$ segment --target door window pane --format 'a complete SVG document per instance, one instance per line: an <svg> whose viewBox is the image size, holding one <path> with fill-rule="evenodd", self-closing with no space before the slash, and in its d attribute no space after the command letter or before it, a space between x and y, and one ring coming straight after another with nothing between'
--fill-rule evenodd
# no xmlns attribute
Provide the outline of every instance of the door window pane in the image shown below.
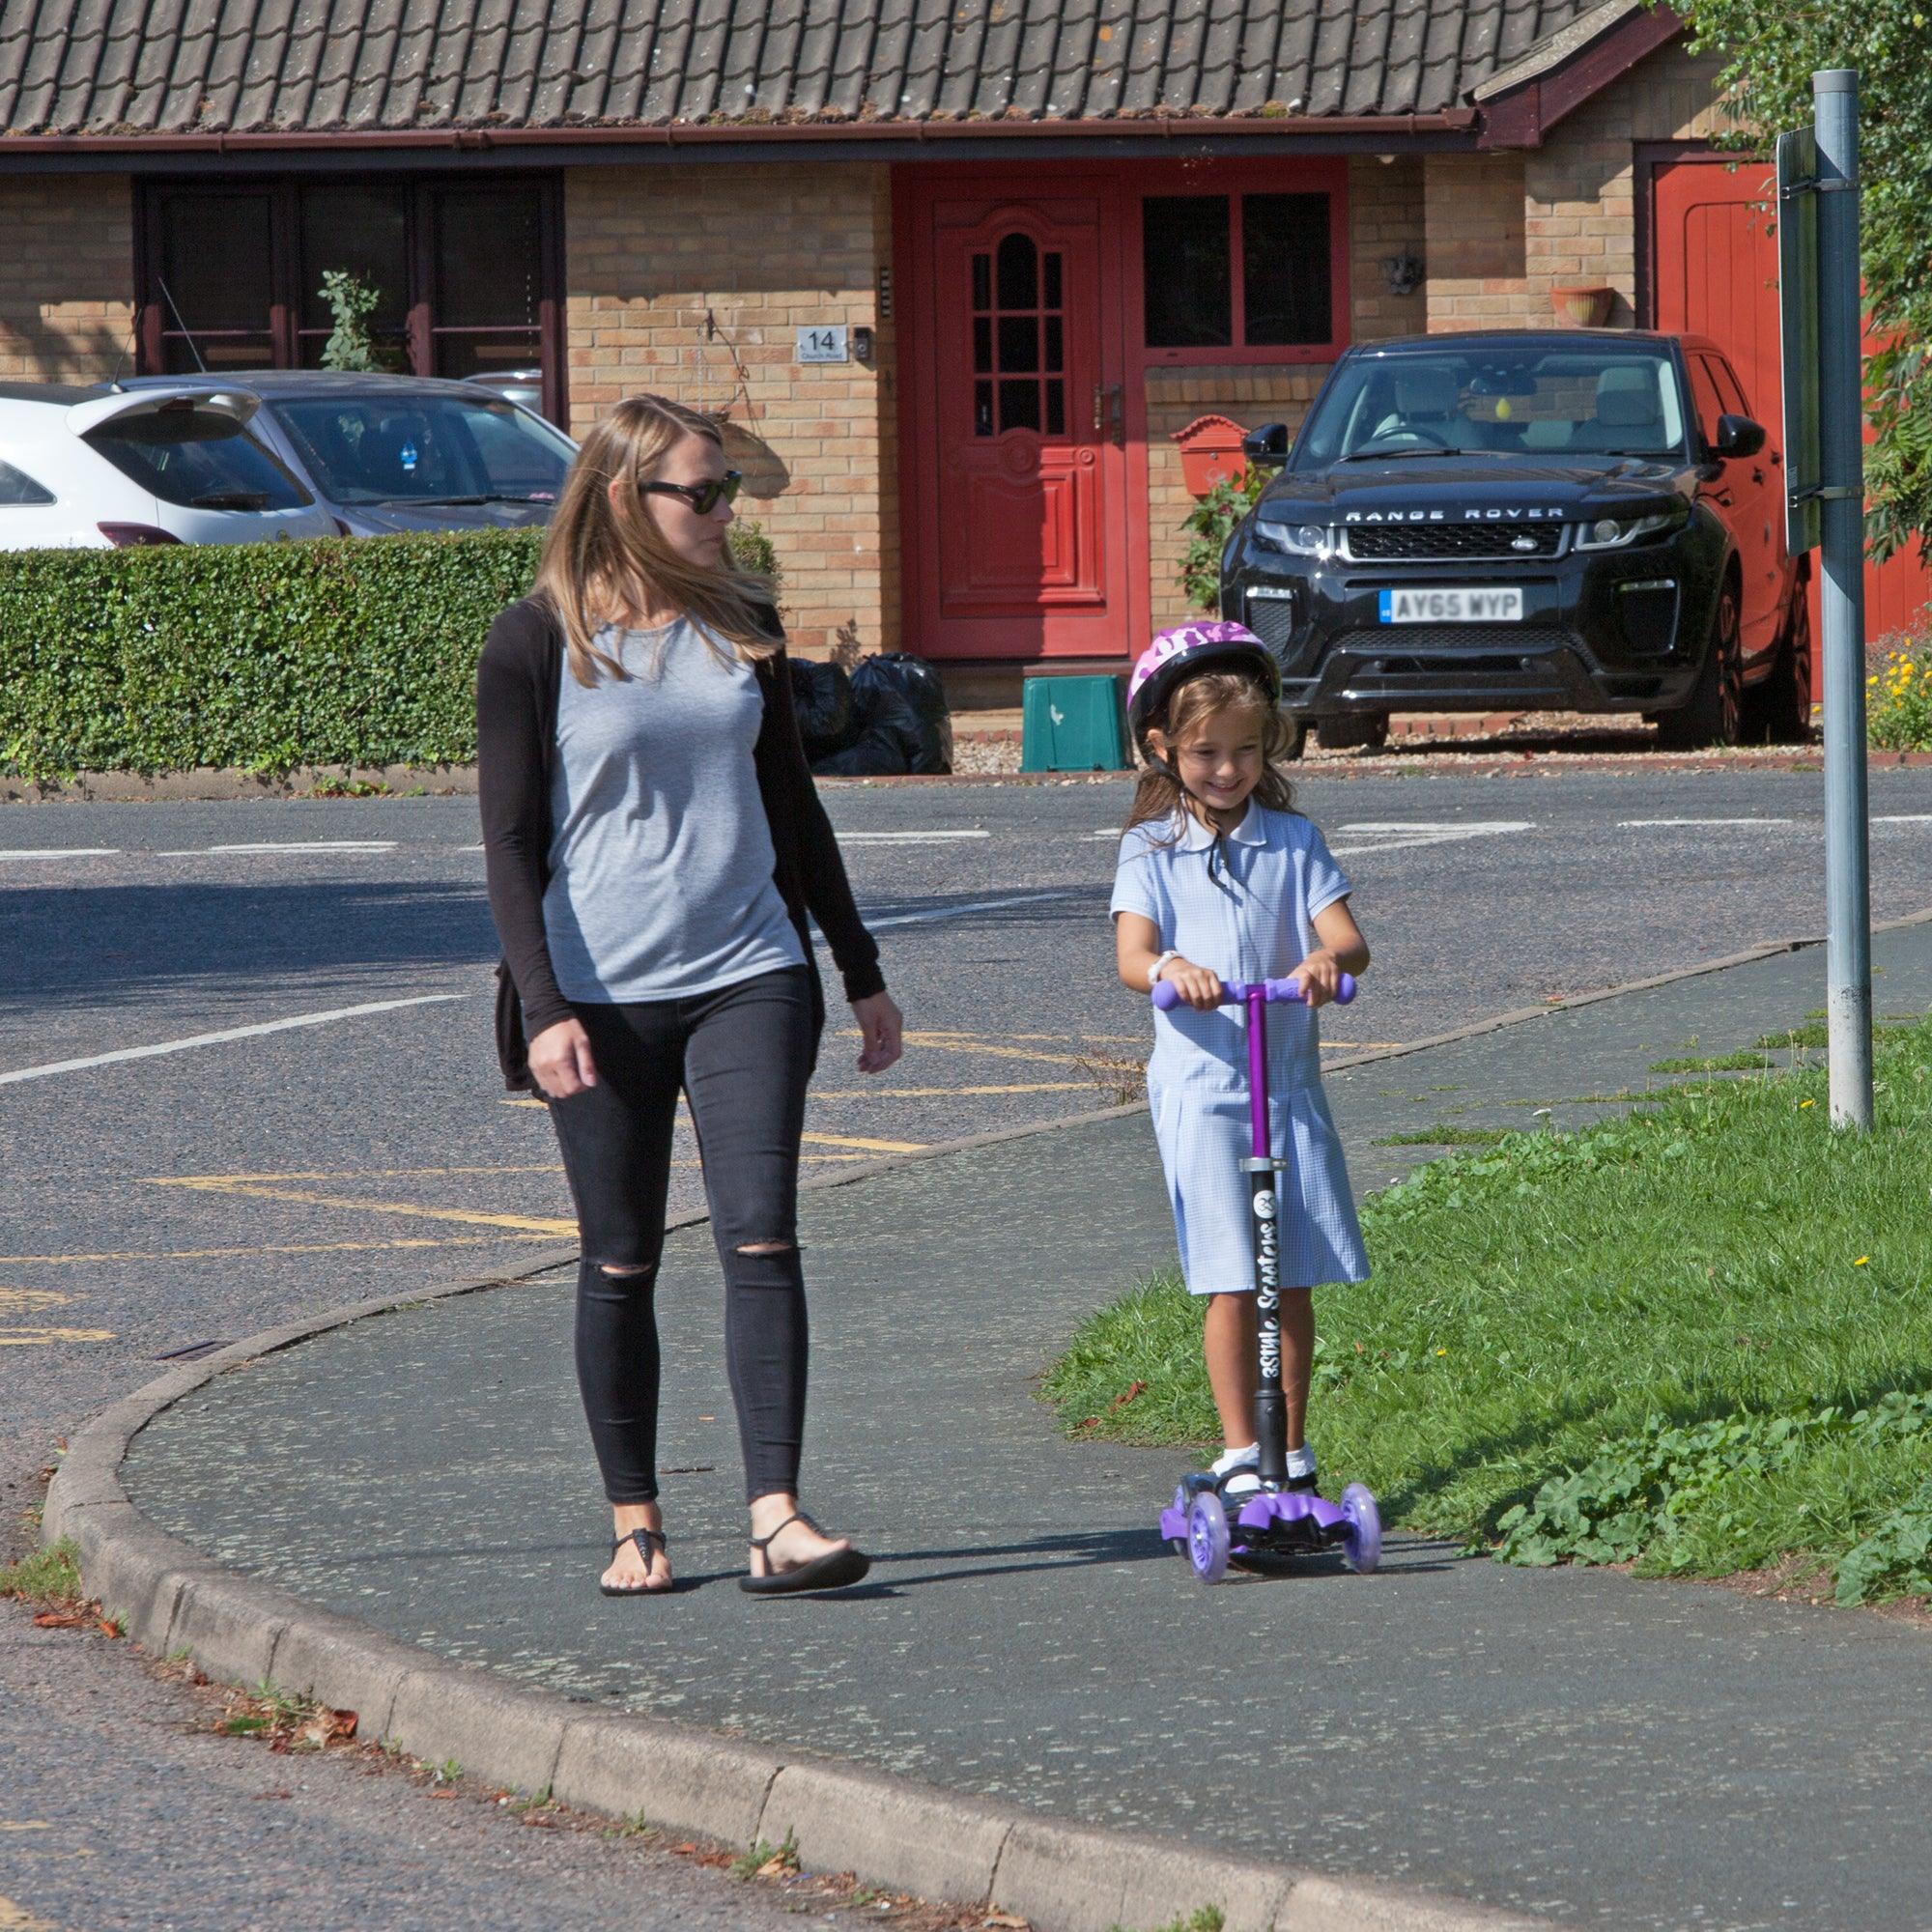
<svg viewBox="0 0 1932 1932"><path fill-rule="evenodd" d="M1242 196L1243 341L1252 346L1325 343L1332 339L1329 213L1329 197L1323 192Z"/></svg>
<svg viewBox="0 0 1932 1932"><path fill-rule="evenodd" d="M1003 316L999 323L1000 370L1007 373L1036 371L1038 367L1038 324L1033 316Z"/></svg>
<svg viewBox="0 0 1932 1932"><path fill-rule="evenodd" d="M1214 196L1149 197L1144 204L1144 265L1146 340L1150 347L1223 347L1232 343L1231 268L1228 197Z"/></svg>
<svg viewBox="0 0 1932 1932"><path fill-rule="evenodd" d="M980 311L988 310L992 305L990 257L985 254L975 254L972 259L972 298L974 309Z"/></svg>
<svg viewBox="0 0 1932 1932"><path fill-rule="evenodd" d="M1031 239L1024 234L1012 233L1003 239L997 250L999 307L1004 310L1037 308L1038 304L1038 252Z"/></svg>
<svg viewBox="0 0 1932 1932"><path fill-rule="evenodd" d="M989 317L975 317L973 326L974 339L974 365L976 373L989 373L992 365L991 343L991 323Z"/></svg>
<svg viewBox="0 0 1932 1932"><path fill-rule="evenodd" d="M1065 435L1065 383L1055 378L1045 383L1046 412L1046 434L1057 437Z"/></svg>
<svg viewBox="0 0 1932 1932"><path fill-rule="evenodd" d="M993 384L989 381L978 381L974 386L975 401L974 433L976 437L991 438L994 433L993 411Z"/></svg>
<svg viewBox="0 0 1932 1932"><path fill-rule="evenodd" d="M1000 430L1023 429L1037 433L1041 428L1039 386L1034 380L1003 381L999 384Z"/></svg>
<svg viewBox="0 0 1932 1932"><path fill-rule="evenodd" d="M1050 309L1059 309L1063 307L1063 281L1062 257L1059 252L1048 252L1044 258L1044 294L1043 306Z"/></svg>

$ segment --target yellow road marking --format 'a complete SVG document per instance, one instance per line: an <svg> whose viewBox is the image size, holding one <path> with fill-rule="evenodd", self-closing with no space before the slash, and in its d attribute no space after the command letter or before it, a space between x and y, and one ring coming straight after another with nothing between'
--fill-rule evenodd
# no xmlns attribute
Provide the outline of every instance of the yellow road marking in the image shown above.
<svg viewBox="0 0 1932 1932"><path fill-rule="evenodd" d="M0 1820L0 1832L45 1831L53 1829L52 1821L25 1820Z"/></svg>
<svg viewBox="0 0 1932 1932"><path fill-rule="evenodd" d="M560 1163L523 1165L399 1168L401 1169L277 1172L257 1172L189 1177L147 1177L150 1184L181 1184L222 1188L239 1183L277 1183L297 1180L359 1179L480 1175L563 1173Z"/></svg>
<svg viewBox="0 0 1932 1932"><path fill-rule="evenodd" d="M0 1313L19 1313L60 1305L68 1301L72 1297L59 1292L12 1287L0 1287ZM0 1821L0 1830L8 1829L4 1821Z"/></svg>
<svg viewBox="0 0 1932 1932"><path fill-rule="evenodd" d="M0 1895L0 1928L6 1928L6 1932L55 1932L55 1928L48 1922L36 1917L11 1899Z"/></svg>
<svg viewBox="0 0 1932 1932"><path fill-rule="evenodd" d="M385 1240L228 1246L178 1251L117 1251L99 1253L0 1257L0 1264L14 1265L34 1264L45 1265L172 1260L238 1258L260 1255L289 1255L424 1249L460 1245L487 1245L502 1240L533 1241L551 1238L544 1235L511 1234L503 1236L463 1236L440 1237L402 1237Z"/></svg>
<svg viewBox="0 0 1932 1932"><path fill-rule="evenodd" d="M254 1185L232 1177L181 1177L164 1179L151 1178L148 1184L165 1185L198 1191L342 1208L367 1213L390 1213L448 1222L573 1236L578 1233L577 1221L547 1217L497 1214L413 1204L363 1200L288 1188Z"/></svg>
<svg viewBox="0 0 1932 1932"><path fill-rule="evenodd" d="M115 1338L115 1331L80 1328L46 1327L44 1328L0 1329L0 1347L50 1346L59 1342L98 1342Z"/></svg>
<svg viewBox="0 0 1932 1932"><path fill-rule="evenodd" d="M922 1151L926 1144L866 1138L812 1132L801 1134L801 1141L813 1144L865 1150L882 1152L905 1152Z"/></svg>

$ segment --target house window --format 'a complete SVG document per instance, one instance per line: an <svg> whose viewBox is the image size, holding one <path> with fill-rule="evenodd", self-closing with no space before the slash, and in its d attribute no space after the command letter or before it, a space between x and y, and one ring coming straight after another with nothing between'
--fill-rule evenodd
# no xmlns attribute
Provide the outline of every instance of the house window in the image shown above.
<svg viewBox="0 0 1932 1932"><path fill-rule="evenodd" d="M1141 206L1144 344L1150 363L1333 360L1347 339L1341 180L1264 185L1264 174L1251 170L1252 187L1223 168L1211 185L1223 191L1160 193L1144 195Z"/></svg>
<svg viewBox="0 0 1932 1932"><path fill-rule="evenodd" d="M333 324L321 288L326 272L346 270L379 295L369 326L379 359L396 372L457 378L526 368L543 371L546 413L562 419L558 194L554 182L520 176L486 184L383 180L162 185L150 189L144 201L141 255L143 367L152 374L320 366Z"/></svg>

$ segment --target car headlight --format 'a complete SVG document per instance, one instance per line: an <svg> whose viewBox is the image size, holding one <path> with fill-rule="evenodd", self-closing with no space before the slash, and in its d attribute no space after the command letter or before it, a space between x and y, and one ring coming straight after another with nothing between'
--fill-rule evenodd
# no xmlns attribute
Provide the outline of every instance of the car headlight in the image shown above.
<svg viewBox="0 0 1932 1932"><path fill-rule="evenodd" d="M1257 520L1253 526L1253 538L1259 547L1285 554L1324 557L1333 550L1330 531L1324 526L1312 524L1289 525Z"/></svg>
<svg viewBox="0 0 1932 1932"><path fill-rule="evenodd" d="M1577 550L1600 551L1625 547L1646 536L1657 534L1674 527L1683 520L1677 510L1668 510L1634 518L1603 517L1580 526L1577 537Z"/></svg>

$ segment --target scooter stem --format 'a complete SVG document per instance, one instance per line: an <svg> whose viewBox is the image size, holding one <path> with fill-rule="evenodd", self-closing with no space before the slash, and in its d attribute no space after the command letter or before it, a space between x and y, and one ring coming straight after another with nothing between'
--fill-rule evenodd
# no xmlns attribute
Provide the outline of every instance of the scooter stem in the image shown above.
<svg viewBox="0 0 1932 1932"><path fill-rule="evenodd" d="M1255 1413L1259 1479L1264 1489L1278 1490L1286 1485L1286 1408L1282 1378L1280 1313L1280 1183L1287 1164L1271 1152L1266 1043L1266 983L1245 986L1252 1151L1249 1172L1255 1257L1259 1370Z"/></svg>

